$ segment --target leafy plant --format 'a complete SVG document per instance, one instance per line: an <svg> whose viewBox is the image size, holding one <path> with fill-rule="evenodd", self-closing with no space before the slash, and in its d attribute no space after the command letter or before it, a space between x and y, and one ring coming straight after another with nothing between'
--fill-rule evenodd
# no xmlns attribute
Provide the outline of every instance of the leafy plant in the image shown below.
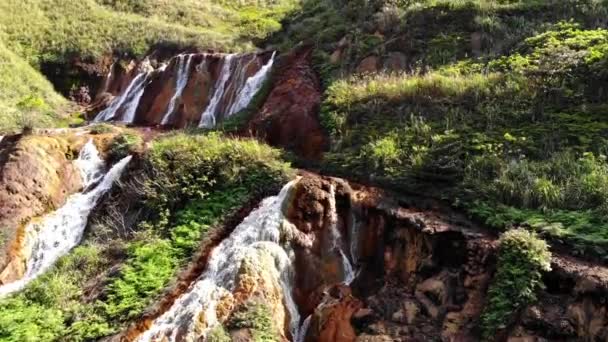
<svg viewBox="0 0 608 342"><path fill-rule="evenodd" d="M536 299L536 293L542 286L542 272L550 270L551 255L545 242L537 238L534 234L524 230L516 229L504 233L500 240L496 273L488 292L488 299L481 318L482 338L486 340L493 340L497 331L507 329L515 314L521 309Z"/></svg>

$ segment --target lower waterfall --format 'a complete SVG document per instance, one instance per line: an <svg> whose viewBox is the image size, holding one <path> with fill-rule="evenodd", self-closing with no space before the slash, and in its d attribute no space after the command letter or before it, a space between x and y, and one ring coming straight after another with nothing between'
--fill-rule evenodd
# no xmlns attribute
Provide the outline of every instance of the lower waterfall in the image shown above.
<svg viewBox="0 0 608 342"><path fill-rule="evenodd" d="M60 258L80 243L82 237L87 224L89 214L96 205L99 199L111 188L113 184L120 176L132 157L127 156L114 165L104 176L102 172L104 165L93 142L89 141L82 149L75 163L79 167L83 180L84 190L69 197L62 207L38 220L29 223L25 228L25 242L22 252L27 261L25 275L21 279L0 287L0 297L18 291L24 287L31 281L45 272Z"/></svg>
<svg viewBox="0 0 608 342"><path fill-rule="evenodd" d="M295 227L286 221L284 213L286 203L296 181L292 181L283 187L279 195L267 198L236 227L230 236L222 241L212 252L205 272L190 286L189 290L176 300L169 310L154 320L149 329L140 335L138 341L190 341L205 337L209 330L221 323L218 319L218 303L226 296L230 296L236 287L240 268L245 262L255 266L264 265L271 265L270 274L283 290L283 304L289 314L290 330L292 337L297 336L300 316L292 294L294 279L293 263L295 258L288 239L295 237Z"/></svg>

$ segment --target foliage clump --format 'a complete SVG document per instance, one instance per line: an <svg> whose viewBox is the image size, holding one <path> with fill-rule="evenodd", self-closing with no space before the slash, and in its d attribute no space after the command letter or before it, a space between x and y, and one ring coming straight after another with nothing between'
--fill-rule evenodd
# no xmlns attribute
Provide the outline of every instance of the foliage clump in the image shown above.
<svg viewBox="0 0 608 342"><path fill-rule="evenodd" d="M481 318L482 338L486 340L493 340L499 330L507 329L516 313L530 303L536 300L536 292L542 288L542 273L550 270L551 254L546 243L542 240L537 238L535 234L519 229L515 229L504 233L500 240L496 273L488 292L488 299Z"/></svg>

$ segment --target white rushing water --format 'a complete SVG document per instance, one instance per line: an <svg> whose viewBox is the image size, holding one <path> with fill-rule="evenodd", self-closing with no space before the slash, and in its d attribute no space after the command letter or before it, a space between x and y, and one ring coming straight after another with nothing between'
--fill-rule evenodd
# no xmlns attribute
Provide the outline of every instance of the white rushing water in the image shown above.
<svg viewBox="0 0 608 342"><path fill-rule="evenodd" d="M288 242L280 242L289 236L293 236L293 232L288 230L296 228L285 221L284 210L285 203L296 180L283 187L279 195L267 198L238 225L229 237L223 240L211 253L206 270L190 287L187 292L180 296L167 311L155 320L150 328L139 337L138 341L159 341L170 342L180 340L193 341L205 336L209 329L219 324L216 312L218 301L235 289L238 273L242 264L246 261L253 265L260 266L269 264L261 261L261 254L274 259L273 265L274 269L269 270L282 289L284 304L290 316L290 329L293 337L297 335L300 317L292 295L294 276L293 266L294 254ZM202 330L196 328L196 323L203 320L206 328Z"/></svg>
<svg viewBox="0 0 608 342"><path fill-rule="evenodd" d="M106 174L102 175L103 164L93 143L89 141L82 150L76 163L80 169L85 187L85 191L70 196L61 208L45 216L39 221L32 222L26 226L25 231L26 237L23 252L27 259L26 271L24 277L19 280L0 287L0 297L22 289L25 285L49 269L57 260L79 244L85 230L89 215L102 195L106 193L120 176L132 157L126 157L114 165Z"/></svg>
<svg viewBox="0 0 608 342"><path fill-rule="evenodd" d="M114 119L118 110L125 107L122 121L128 123L132 123L140 100L144 91L147 78L149 74L148 72L141 72L133 79L123 94L113 99L109 107L100 112L95 118L93 122L109 121Z"/></svg>
<svg viewBox="0 0 608 342"><path fill-rule="evenodd" d="M234 54L230 54L225 56L219 79L216 81L216 85L215 90L211 99L205 110L201 116L199 127L206 128L213 128L216 123L216 114L218 106L223 98L226 87L227 82L231 75L232 63L235 56Z"/></svg>
<svg viewBox="0 0 608 342"><path fill-rule="evenodd" d="M309 328L311 323L312 318L312 314L306 318L302 324L301 328L299 330L298 335L294 338L294 342L304 342Z"/></svg>
<svg viewBox="0 0 608 342"><path fill-rule="evenodd" d="M189 54L185 55L181 54L177 56L178 60L176 79L176 87L175 92L173 96L170 101L168 108L162 119L161 124L165 125L168 123L175 110L176 105L182 94L184 89L187 84L189 77L189 72L193 54Z"/></svg>
<svg viewBox="0 0 608 342"><path fill-rule="evenodd" d="M244 85L240 90L235 102L232 105L228 111L227 116L234 114L247 107L255 95L259 90L262 86L268 75L274 63L276 52L273 52L271 57L266 64L261 67L256 74L249 78L247 80Z"/></svg>
<svg viewBox="0 0 608 342"><path fill-rule="evenodd" d="M336 205L335 194L335 186L332 184L330 189L329 208L331 214L330 219L330 231L331 235L332 249L336 251L339 255L341 259L342 263L342 267L344 275L344 284L350 285L355 278L355 273L352 265L350 261L347 257L343 250L342 245L343 241L342 236L337 226L338 221Z"/></svg>

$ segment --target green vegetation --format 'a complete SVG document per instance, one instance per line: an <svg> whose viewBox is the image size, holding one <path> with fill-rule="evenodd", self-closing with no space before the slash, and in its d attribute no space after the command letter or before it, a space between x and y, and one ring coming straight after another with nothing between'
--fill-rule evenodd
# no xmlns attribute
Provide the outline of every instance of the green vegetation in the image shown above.
<svg viewBox="0 0 608 342"><path fill-rule="evenodd" d="M323 167L330 172L366 178L407 191L435 190L466 209L474 216L500 229L518 225L534 227L547 236L576 247L578 252L608 258L606 234L603 229L607 223L605 190L608 179L606 156L608 149L605 100L607 96L600 85L607 81L603 67L607 61L608 29L585 30L575 23L557 23L543 33L523 40L512 55L457 62L426 73L355 76L333 82L329 87L321 115L322 123L330 135L333 143ZM519 215L497 215L508 206Z"/></svg>
<svg viewBox="0 0 608 342"><path fill-rule="evenodd" d="M110 144L108 152L108 156L110 161L116 161L143 149L143 139L138 134L134 133L130 133L122 133L113 138ZM104 130L103 126L101 126L96 129L97 132Z"/></svg>
<svg viewBox="0 0 608 342"><path fill-rule="evenodd" d="M327 85L331 80L352 73L363 58L371 55L384 58L401 52L410 68L426 70L457 62L470 57L494 57L503 55L510 51L526 38L545 31L552 25L562 20L575 20L587 28L593 28L602 22L608 11L605 1L589 0L567 0L554 2L541 0L515 0L511 1L471 0L309 0L303 2L302 8L287 18L283 29L272 36L272 42L284 48L290 47L301 41L309 41L317 47L315 63Z"/></svg>
<svg viewBox="0 0 608 342"><path fill-rule="evenodd" d="M51 341L55 340L80 341L95 339L115 333L131 319L138 316L162 291L179 270L187 264L199 244L215 229L220 228L225 219L251 200L278 190L290 176L289 166L280 160L280 152L253 140L227 139L218 134L202 135L175 134L153 142L150 151L142 155L141 163L145 177L136 179L143 190L138 201L145 204L133 210L144 212L143 220L127 229L132 232L129 237L94 234L103 227L93 224L90 235L81 246L60 260L51 270L28 286L23 292L0 301L0 341ZM131 196L122 189L121 194ZM267 336L263 329L260 336Z"/></svg>
<svg viewBox="0 0 608 342"><path fill-rule="evenodd" d="M65 100L55 92L51 84L36 70L24 60L5 47L3 40L0 33L0 89L3 89L0 93L0 134L16 130L25 126L51 125L57 117L52 110L65 105Z"/></svg>
<svg viewBox="0 0 608 342"><path fill-rule="evenodd" d="M508 329L511 320L517 312L528 304L536 300L536 293L542 286L542 272L550 270L551 255L545 242L539 239L533 234L524 230L512 230L501 236L498 257L497 270L492 283L488 292L488 303L484 309L481 322L482 338L487 341L494 340L498 330Z"/></svg>

